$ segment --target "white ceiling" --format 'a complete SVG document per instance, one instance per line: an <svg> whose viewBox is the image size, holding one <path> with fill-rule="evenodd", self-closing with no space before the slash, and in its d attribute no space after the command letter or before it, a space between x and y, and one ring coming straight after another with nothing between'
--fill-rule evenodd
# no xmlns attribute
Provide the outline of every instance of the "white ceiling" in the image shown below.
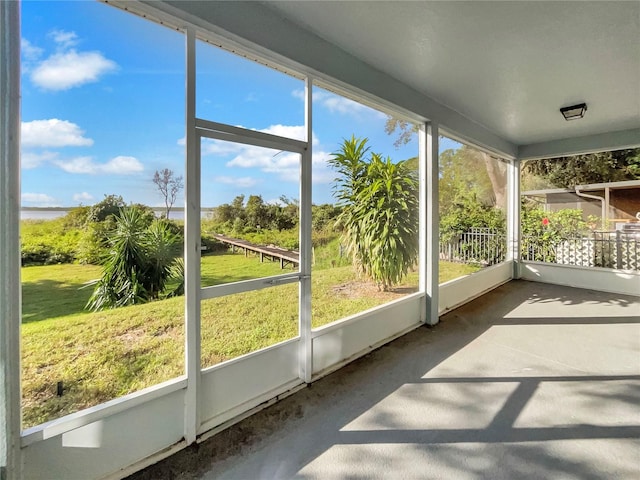
<svg viewBox="0 0 640 480"><path fill-rule="evenodd" d="M640 146L640 1L463 1L210 1L188 0L107 0L113 4L162 21L179 29L192 24L200 35L245 54L344 87L356 87L358 96L397 111L407 112L439 124L448 135L511 158L540 158ZM558 109L584 101L589 105L584 119L565 122Z"/></svg>
<svg viewBox="0 0 640 480"><path fill-rule="evenodd" d="M429 97L468 117L509 142L520 145L601 133L640 128L640 2L537 2L435 2L277 1L263 3L273 12ZM560 116L558 108L584 101L589 105L584 119L568 122ZM299 44L299 49L312 48L310 44Z"/></svg>

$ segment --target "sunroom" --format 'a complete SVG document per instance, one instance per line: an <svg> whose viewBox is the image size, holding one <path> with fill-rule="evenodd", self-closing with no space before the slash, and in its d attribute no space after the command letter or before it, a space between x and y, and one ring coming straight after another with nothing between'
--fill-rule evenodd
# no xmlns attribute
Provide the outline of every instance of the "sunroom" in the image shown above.
<svg viewBox="0 0 640 480"><path fill-rule="evenodd" d="M386 383L343 417L328 404L324 421L301 425L301 429L333 428L336 435L296 437L218 472L227 478L372 478L399 462L413 467L388 472L415 478L460 478L483 474L481 450L467 451L467 461L455 462L466 450L446 451L444 445L570 440L602 442L586 451L616 452L612 439L629 455L612 477L638 474L637 441L640 425L631 405L639 395L640 241L631 213L617 232L607 211L594 220L576 209L564 216L539 208L520 193L573 189L587 198L597 190L580 190L579 185L606 185L606 191L632 187L626 204L637 205L639 159L620 166L616 152L640 148L640 2L262 2L110 1L56 4L57 13L36 3L2 2L0 243L1 477L8 479L120 479L194 445L225 440L217 435L262 410L303 398L309 385L353 380L363 396L377 377ZM172 145L155 149L156 158L182 155L175 173L184 179L183 230L184 294L95 314L78 311L56 317L50 307L34 308L36 295L57 279L31 281L22 254L26 231L20 217L27 199L25 188L36 167L49 168L49 181L67 187L66 173L100 185L116 174L126 193L144 189L140 173L164 166L127 151L113 151L108 161L82 154L68 159L53 147L93 148L96 143L156 142L170 136ZM386 149L373 142L385 137L397 146L381 153L381 164L408 168L416 228L409 233L416 253L396 285L379 291L352 271L353 244L325 235L333 222L336 185L336 153L366 138L371 152ZM539 161L600 153L616 173L603 180L541 185ZM64 98L74 87L96 83L52 68L71 58L114 78L145 78L134 87L114 81L82 96L84 112L104 108L104 119L78 126ZM514 356L501 355L499 344L509 349L550 348L548 355L574 373L532 366ZM618 420L606 426L567 407L526 411L527 403L565 400ZM546 473L585 477L590 471L568 452L565 464ZM297 440L307 451L297 463L268 465L268 455L294 455ZM494 456L507 458L502 478L535 476L536 472L519 470L502 451ZM449 460L437 468L438 455L412 457L406 446L423 453L435 444ZM45 140L42 128L54 125L75 141ZM50 95L48 118L33 113L34 97ZM618 411L594 391L602 388L618 389ZM423 423L393 423L403 411L424 414ZM264 241L267 221L292 234ZM580 352L561 341L584 329ZM270 245L253 256L243 236ZM545 330L503 333L511 323ZM373 226L392 225L394 216L374 217ZM349 402L349 383L339 386L340 402ZM375 350L395 340L391 358ZM388 373L366 377L369 362ZM51 298L82 287L48 289ZM471 416L471 427L460 425L458 411ZM390 450L357 450L377 444L393 445ZM561 430L573 414L580 427ZM467 401L445 389L461 386ZM84 265L60 265L59 275ZM112 47L96 47L90 34ZM109 346L102 361L91 355ZM529 429L531 418L547 426ZM433 340L414 338L433 331ZM77 199L92 199L85 189Z"/></svg>

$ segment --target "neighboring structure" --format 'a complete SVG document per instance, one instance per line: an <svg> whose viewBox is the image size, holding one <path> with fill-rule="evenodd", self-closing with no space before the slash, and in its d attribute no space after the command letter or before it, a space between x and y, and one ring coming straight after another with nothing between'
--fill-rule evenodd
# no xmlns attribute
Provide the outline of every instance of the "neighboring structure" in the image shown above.
<svg viewBox="0 0 640 480"><path fill-rule="evenodd" d="M590 217L597 217L603 220L604 229L617 229L620 224L637 221L636 216L640 210L640 180L581 185L574 188L533 190L522 192L522 196L529 198L537 202L547 211L553 212L564 209L578 209L583 211L583 220L588 221Z"/></svg>

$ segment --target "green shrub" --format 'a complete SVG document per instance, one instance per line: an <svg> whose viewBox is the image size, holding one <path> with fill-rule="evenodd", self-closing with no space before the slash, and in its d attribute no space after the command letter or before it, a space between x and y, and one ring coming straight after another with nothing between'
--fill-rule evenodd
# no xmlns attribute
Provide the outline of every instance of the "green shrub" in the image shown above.
<svg viewBox="0 0 640 480"><path fill-rule="evenodd" d="M69 263L75 261L82 232L81 228L70 228L65 226L64 217L53 220L22 220L21 225L21 259L22 265L43 265L63 263Z"/></svg>
<svg viewBox="0 0 640 480"><path fill-rule="evenodd" d="M82 233L78 246L77 257L77 262L84 264L99 264L106 253L106 241L108 233L114 229L106 222L89 222Z"/></svg>
<svg viewBox="0 0 640 480"><path fill-rule="evenodd" d="M147 302L173 293L165 291L169 281L181 268L175 263L182 251L182 238L171 229L170 222L162 220L155 220L148 226L145 210L137 207L128 207L120 210L116 220L116 228L108 237L108 254L101 260L104 267L102 277L97 281L95 289L86 307L94 311Z"/></svg>
<svg viewBox="0 0 640 480"><path fill-rule="evenodd" d="M587 223L583 219L582 209L564 209L554 212L547 212L538 207L533 207L523 201L521 217L522 253L524 257L530 260L551 262L555 262L555 247L566 240L582 236L590 231Z"/></svg>
<svg viewBox="0 0 640 480"><path fill-rule="evenodd" d="M399 283L416 261L418 254L418 181L416 173L406 161L393 163L389 157L385 159L379 154L368 152L367 139L352 138L344 141L339 151L333 153L328 162L338 174L334 187L338 204L342 210L336 222L344 228L342 234L343 242L357 269L376 282L381 290L387 291L391 285Z"/></svg>
<svg viewBox="0 0 640 480"><path fill-rule="evenodd" d="M63 218L63 222L66 228L83 228L87 224L92 207L88 206L80 206L70 210Z"/></svg>
<svg viewBox="0 0 640 480"><path fill-rule="evenodd" d="M487 228L498 233L506 233L506 216L504 211L498 208L480 203L473 195L466 198L460 203L451 206L447 212L443 214L440 220L440 240L445 243L457 236L463 233L468 232L473 228Z"/></svg>
<svg viewBox="0 0 640 480"><path fill-rule="evenodd" d="M88 220L92 222L103 222L109 217L114 217L119 215L120 209L124 208L126 205L122 197L118 195L105 195L105 198L91 207L88 216Z"/></svg>

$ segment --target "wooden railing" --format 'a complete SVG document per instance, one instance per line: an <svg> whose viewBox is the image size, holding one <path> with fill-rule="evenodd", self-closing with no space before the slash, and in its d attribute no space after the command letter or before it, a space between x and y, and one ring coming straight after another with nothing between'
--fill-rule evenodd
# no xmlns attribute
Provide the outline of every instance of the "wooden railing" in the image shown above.
<svg viewBox="0 0 640 480"><path fill-rule="evenodd" d="M228 237L224 235L215 233L211 235L218 241L229 246L234 254L237 248L244 252L245 256L248 256L248 252L253 252L258 254L261 262L266 258L272 261L280 261L280 268L284 269L286 265L299 265L299 252L285 249L274 246L265 246L257 245L245 240Z"/></svg>

